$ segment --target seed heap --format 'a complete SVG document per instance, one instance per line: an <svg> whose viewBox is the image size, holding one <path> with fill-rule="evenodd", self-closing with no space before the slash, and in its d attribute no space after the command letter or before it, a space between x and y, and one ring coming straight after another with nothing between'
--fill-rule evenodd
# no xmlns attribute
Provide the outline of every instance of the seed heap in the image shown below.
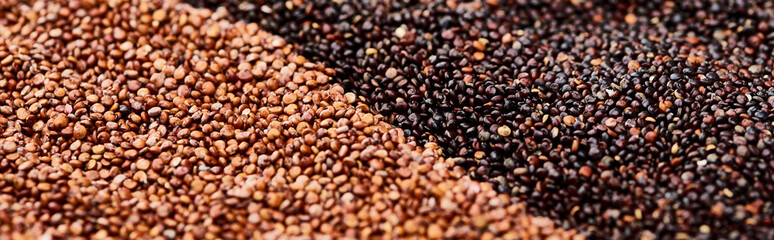
<svg viewBox="0 0 774 240"><path fill-rule="evenodd" d="M772 80L774 35L774 1L520 1L468 1L442 0L398 1L296 0L288 1L227 1L226 6L238 17L258 21L266 28L297 43L304 54L336 69L336 77L345 89L366 97L367 104L420 143L437 142L448 156L460 157L457 165L466 166L473 177L494 183L499 192L508 192L527 204L531 212L556 218L562 226L580 226L599 237L630 238L670 238L722 236L729 238L774 238L774 140L771 133L774 128L774 84Z"/></svg>
<svg viewBox="0 0 774 240"><path fill-rule="evenodd" d="M256 23L228 23L225 10L213 12L172 1L40 1L0 5L0 73L0 235L17 238L88 237L215 239L272 238L301 235L321 237L365 238L371 236L444 238L571 238L574 231L555 230L549 218L526 216L523 205L511 204L507 195L498 195L490 184L473 181L450 159L438 158L440 150L433 142L418 147L361 102L354 93L345 93L341 86L330 83L333 70L308 61L282 39L260 30Z"/></svg>

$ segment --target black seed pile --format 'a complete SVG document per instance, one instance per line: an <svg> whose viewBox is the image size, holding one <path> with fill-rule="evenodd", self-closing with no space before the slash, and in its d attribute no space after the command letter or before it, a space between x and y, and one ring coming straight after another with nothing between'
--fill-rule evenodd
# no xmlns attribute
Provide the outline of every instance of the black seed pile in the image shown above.
<svg viewBox="0 0 774 240"><path fill-rule="evenodd" d="M237 17L259 22L263 27L297 44L306 56L335 68L339 80L345 88L367 98L368 104L421 143L435 140L449 157L455 157L476 178L494 183L500 192L510 192L515 201L526 202L531 213L552 217L565 227L579 227L591 236L615 238L774 238L774 137L774 84L772 80L774 36L774 1L719 0L715 1L586 1L494 0L484 1L426 0L418 1L297 0L259 2L228 2L224 5Z"/></svg>

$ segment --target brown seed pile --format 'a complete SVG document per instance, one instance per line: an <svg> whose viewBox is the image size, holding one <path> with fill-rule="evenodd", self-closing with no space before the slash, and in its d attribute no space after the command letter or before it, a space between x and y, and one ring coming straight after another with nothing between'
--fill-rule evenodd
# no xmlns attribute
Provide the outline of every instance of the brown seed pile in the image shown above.
<svg viewBox="0 0 774 240"><path fill-rule="evenodd" d="M226 12L198 9L173 1L68 1L0 2L0 73L0 235L18 238L62 237L89 237L214 239L273 238L296 235L363 238L374 236L438 238L572 238L574 232L554 228L551 219L524 215L522 205L513 205L507 196L496 194L491 185L470 180L453 159L439 158L439 149L433 142L421 147L406 140L402 131L384 122L382 115L375 115L354 93L344 93L342 86L330 83L332 70L306 60L280 38L260 30L257 24L225 21Z"/></svg>

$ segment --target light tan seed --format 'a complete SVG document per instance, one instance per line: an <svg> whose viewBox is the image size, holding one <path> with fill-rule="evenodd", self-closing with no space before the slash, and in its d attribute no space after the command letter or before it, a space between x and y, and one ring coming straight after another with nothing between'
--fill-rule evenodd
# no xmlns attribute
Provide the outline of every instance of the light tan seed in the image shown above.
<svg viewBox="0 0 774 240"><path fill-rule="evenodd" d="M155 11L154 11L152 15L153 20L155 21L159 21L159 22L163 21L166 17L167 16L167 12L163 9L159 9Z"/></svg>
<svg viewBox="0 0 774 240"><path fill-rule="evenodd" d="M397 69L390 67L392 68L388 68L385 73L385 76L390 79L394 79L397 75Z"/></svg>
<svg viewBox="0 0 774 240"><path fill-rule="evenodd" d="M137 169L142 170L148 170L150 166L150 161L146 159L142 159L138 161L136 167L137 165Z"/></svg>
<svg viewBox="0 0 774 240"><path fill-rule="evenodd" d="M165 59L164 59L158 58L160 59L156 59L153 63L154 68L157 70L161 71L166 64L167 63Z"/></svg>
<svg viewBox="0 0 774 240"><path fill-rule="evenodd" d="M497 129L497 132L499 135L504 137L512 135L511 134L511 130L508 126L504 125Z"/></svg>
<svg viewBox="0 0 774 240"><path fill-rule="evenodd" d="M50 37L57 38L61 37L62 33L63 33L61 29L60 28L56 28L49 31L49 35Z"/></svg>
<svg viewBox="0 0 774 240"><path fill-rule="evenodd" d="M206 29L206 33L208 37L213 38L215 38L219 36L221 29L219 25L217 24L212 24Z"/></svg>

